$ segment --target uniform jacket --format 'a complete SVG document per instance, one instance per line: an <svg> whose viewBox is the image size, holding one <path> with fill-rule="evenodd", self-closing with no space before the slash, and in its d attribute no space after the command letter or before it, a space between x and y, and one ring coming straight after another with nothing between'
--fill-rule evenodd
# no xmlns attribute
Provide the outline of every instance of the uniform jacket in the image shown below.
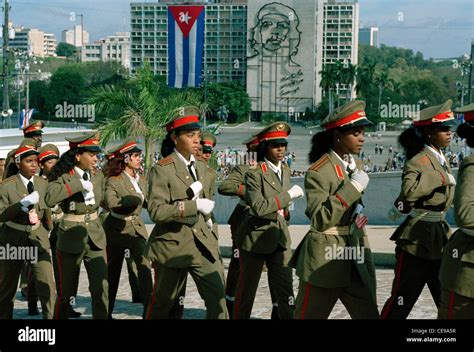
<svg viewBox="0 0 474 352"><path fill-rule="evenodd" d="M145 256L150 260L172 268L183 268L191 266L200 266L203 255L213 262L219 258L215 235L208 228L204 216L197 211L197 205L187 191L194 181L185 165L179 158L175 152L166 157L150 170L148 189L148 210L151 218L156 224L145 249ZM205 165L201 162L197 162L195 166L198 179L204 185L201 194L201 198L210 198L209 187L206 187L208 174Z"/></svg>
<svg viewBox="0 0 474 352"><path fill-rule="evenodd" d="M402 189L398 201L402 202L407 212L411 209L415 209L445 212L451 207L454 195L454 187L450 185L447 173L451 173L450 164L446 162L446 170L431 152L426 148L406 162L402 176ZM424 221L408 216L391 237L401 249L413 255L430 260L441 259L443 247L451 233L450 227L446 221L434 222Z"/></svg>
<svg viewBox="0 0 474 352"><path fill-rule="evenodd" d="M46 250L50 248L48 237L49 232L52 228L51 211L45 202L45 196L48 182L38 176L34 176L34 188L39 194L39 203L33 206L42 225L37 229L30 232L25 232L11 228L3 223L9 221L23 225L29 225L28 214L22 211L20 201L29 194L18 173L4 180L0 184L0 223L2 223L0 229L0 243L13 245L24 246L28 244L28 241L42 250Z"/></svg>
<svg viewBox="0 0 474 352"><path fill-rule="evenodd" d="M454 200L454 204L456 223L461 229L456 232L447 243L444 251L440 273L440 278L443 289L453 290L460 295L467 297L474 298L474 186L474 154L463 160L459 170Z"/></svg>
<svg viewBox="0 0 474 352"><path fill-rule="evenodd" d="M282 173L282 183L278 177L265 162L259 162L256 168L248 171L245 175L245 202L250 206L250 211L246 220L247 224L247 231L242 230L237 239L236 245L244 250L255 253L262 254L270 254L274 252L278 249L291 249L291 241L288 229L289 211L288 209L291 199L287 191L290 189L290 170L285 164L281 163Z"/></svg>
<svg viewBox="0 0 474 352"><path fill-rule="evenodd" d="M307 198L306 214L310 220L310 230L297 248L289 264L296 269L296 273L302 281L307 282L314 286L327 288L348 287L351 282L352 269L355 264L363 283L370 286L375 295L375 271L367 237L362 229L358 229L354 226L353 212L363 196L351 182L344 165L338 157L332 151L324 155L308 169L305 178L305 190ZM335 226L350 226L350 235L340 235L326 234L325 231ZM353 250L354 255L350 257L338 258L337 253L345 248ZM362 168L361 162L357 160L356 164L358 169ZM360 250L359 254L355 251Z"/></svg>
<svg viewBox="0 0 474 352"><path fill-rule="evenodd" d="M140 177L138 183L139 187L143 194L144 198L136 191L129 177L123 171L121 174L107 179L105 188L104 203L105 207L109 210L120 215L129 216L134 216L134 220L127 220L119 219L110 214L106 218L104 224L104 229L107 234L107 245L118 245L122 242L131 239L127 236L140 236L147 240L148 234L144 222L141 216L142 209L147 206L147 197L148 191L147 182L144 177Z"/></svg>
<svg viewBox="0 0 474 352"><path fill-rule="evenodd" d="M71 171L62 175L56 180L49 183L45 198L46 203L48 207L53 207L58 203L65 214L81 215L90 214L97 212L103 200L104 194L104 178L102 172L91 172L91 179L95 200L95 204L91 205L86 205L82 194L83 188L79 175L72 169ZM90 239L98 249L105 249L106 245L106 236L99 218L85 222L74 222L66 220L62 218L58 228L58 234L57 247L60 251L74 254L82 252Z"/></svg>

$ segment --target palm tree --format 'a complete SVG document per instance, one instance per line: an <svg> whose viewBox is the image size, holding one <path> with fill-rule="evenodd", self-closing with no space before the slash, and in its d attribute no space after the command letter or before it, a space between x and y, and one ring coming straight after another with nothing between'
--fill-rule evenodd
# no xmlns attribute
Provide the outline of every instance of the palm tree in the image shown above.
<svg viewBox="0 0 474 352"><path fill-rule="evenodd" d="M387 88L393 87L393 81L389 76L388 72L385 70L383 70L376 75L374 81L377 85L379 90L378 105L378 114L380 113L380 109L382 96L384 89Z"/></svg>
<svg viewBox="0 0 474 352"><path fill-rule="evenodd" d="M333 108L333 106L331 90L335 83L336 79L336 72L333 65L325 65L322 71L318 72L321 74L321 79L320 86L327 95L329 100L329 112L332 112Z"/></svg>
<svg viewBox="0 0 474 352"><path fill-rule="evenodd" d="M164 127L177 110L187 105L194 105L199 107L203 114L208 108L202 104L202 97L200 93L184 90L176 90L170 89L156 79L149 65L145 63L144 67L138 70L137 74L128 81L125 87L106 85L94 89L87 103L95 105L96 113L105 115L107 120L99 126L103 145L112 139L121 139L128 137L136 138L143 137L145 146L145 170L149 169L154 151L154 144L165 136Z"/></svg>
<svg viewBox="0 0 474 352"><path fill-rule="evenodd" d="M346 67L343 68L342 77L342 83L348 86L347 93L347 102L350 101L350 97L353 87L353 85L355 81L357 69L357 66L350 63L348 63Z"/></svg>

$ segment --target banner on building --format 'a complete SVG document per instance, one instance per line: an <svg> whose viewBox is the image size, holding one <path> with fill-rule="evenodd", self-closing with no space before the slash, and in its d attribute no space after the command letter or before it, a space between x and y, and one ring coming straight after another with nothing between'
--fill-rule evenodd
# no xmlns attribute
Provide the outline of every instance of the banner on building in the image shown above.
<svg viewBox="0 0 474 352"><path fill-rule="evenodd" d="M188 87L196 87L200 85L203 59L205 19L205 6L189 6L168 6L168 86L177 88Z"/></svg>

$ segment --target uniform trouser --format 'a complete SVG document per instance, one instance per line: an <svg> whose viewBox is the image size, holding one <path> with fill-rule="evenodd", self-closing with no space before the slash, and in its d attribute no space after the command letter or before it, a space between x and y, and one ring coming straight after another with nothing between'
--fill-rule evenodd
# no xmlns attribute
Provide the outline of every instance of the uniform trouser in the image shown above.
<svg viewBox="0 0 474 352"><path fill-rule="evenodd" d="M55 311L54 315L55 319L69 319L69 305L74 305L75 297L78 287L80 268L83 260L87 272L92 303L92 315L93 319L108 319L108 273L107 266L106 251L95 248L92 249L90 242L85 245L84 251L77 253L65 253L56 248L56 254L58 262L59 278L59 289L55 307Z"/></svg>
<svg viewBox="0 0 474 352"><path fill-rule="evenodd" d="M441 294L440 305L438 312L438 319L474 319L474 298L460 295L453 291L449 290L443 289Z"/></svg>
<svg viewBox="0 0 474 352"><path fill-rule="evenodd" d="M52 319L55 295L55 288L52 271L51 257L48 251L38 251L38 263L30 263L32 275L35 281L36 290L42 306L42 314L44 319ZM24 260L0 260L0 319L12 319L15 295L21 271L24 266Z"/></svg>
<svg viewBox="0 0 474 352"><path fill-rule="evenodd" d="M188 273L192 276L201 297L204 301L207 310L206 315L206 319L227 319L228 317L225 301L225 297L222 262L218 259L212 263L203 256L201 260L202 264L200 266L184 268L170 268L155 262L153 264L155 276L155 281L151 300L146 315L146 319L170 319L176 317L176 304L184 305L184 297L180 297L187 278Z"/></svg>
<svg viewBox="0 0 474 352"><path fill-rule="evenodd" d="M379 319L379 312L370 287L363 283L355 268L353 268L352 274L348 273L351 277L351 281L350 286L346 287L332 288L326 288L314 286L307 282L300 281L298 293L296 300L295 319L327 319L335 305L338 299L342 302L352 319Z"/></svg>
<svg viewBox="0 0 474 352"><path fill-rule="evenodd" d="M121 272L126 251L137 266L138 274L140 296L144 306L144 314L149 302L153 283L152 284L151 267L149 261L144 258L143 254L146 242L144 238L140 236L132 238L125 246L108 246L107 249L108 269L109 291L109 315L111 315L113 311L119 284Z"/></svg>
<svg viewBox="0 0 474 352"><path fill-rule="evenodd" d="M278 305L278 311L280 319L292 319L294 311L294 299L292 279L292 268L284 264L285 258L290 255L290 250L280 251L276 251L270 254L258 254L242 250L239 251L240 263L240 272L236 298L234 305L234 319L249 319L250 317L264 263L265 263L268 269L268 277L269 285L272 289L275 296L275 300Z"/></svg>
<svg viewBox="0 0 474 352"><path fill-rule="evenodd" d="M406 319L414 306L426 283L427 284L433 298L435 305L439 307L441 292L441 287L439 279L439 275L441 260L428 260L417 257L401 249L397 245L396 253L395 275L392 286L391 296L386 302L382 310L381 319Z"/></svg>
<svg viewBox="0 0 474 352"><path fill-rule="evenodd" d="M132 297L133 301L140 299L141 301L141 295L139 285L140 287L140 284L138 276L138 269L136 264L132 257L127 257L126 259L125 257L127 268L129 285L132 293ZM151 268L150 270L150 276L151 274Z"/></svg>

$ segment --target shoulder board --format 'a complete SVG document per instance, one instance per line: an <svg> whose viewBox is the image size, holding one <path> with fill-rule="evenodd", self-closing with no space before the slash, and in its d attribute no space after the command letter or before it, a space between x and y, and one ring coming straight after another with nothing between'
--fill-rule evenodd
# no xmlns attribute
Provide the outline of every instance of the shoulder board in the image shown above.
<svg viewBox="0 0 474 352"><path fill-rule="evenodd" d="M309 170L317 171L320 167L326 164L330 160L328 154L324 154L321 158L312 165L309 168Z"/></svg>
<svg viewBox="0 0 474 352"><path fill-rule="evenodd" d="M75 173L74 169L72 169L69 171L69 175L73 176Z"/></svg>
<svg viewBox="0 0 474 352"><path fill-rule="evenodd" d="M267 167L265 162L262 162L260 165L263 172L266 173L267 171Z"/></svg>
<svg viewBox="0 0 474 352"><path fill-rule="evenodd" d="M158 163L160 166L164 166L170 164L174 162L173 157L172 159L171 155L165 158L161 159Z"/></svg>
<svg viewBox="0 0 474 352"><path fill-rule="evenodd" d="M337 176L340 180L343 180L344 178L344 174L342 169L340 165L336 163L335 168Z"/></svg>
<svg viewBox="0 0 474 352"><path fill-rule="evenodd" d="M4 185L5 184L7 184L13 182L15 180L15 176L17 175L15 175L8 177L8 178L1 181L0 183Z"/></svg>
<svg viewBox="0 0 474 352"><path fill-rule="evenodd" d="M417 163L422 166L424 166L430 164L431 162L428 156L426 155L423 156L417 159Z"/></svg>

